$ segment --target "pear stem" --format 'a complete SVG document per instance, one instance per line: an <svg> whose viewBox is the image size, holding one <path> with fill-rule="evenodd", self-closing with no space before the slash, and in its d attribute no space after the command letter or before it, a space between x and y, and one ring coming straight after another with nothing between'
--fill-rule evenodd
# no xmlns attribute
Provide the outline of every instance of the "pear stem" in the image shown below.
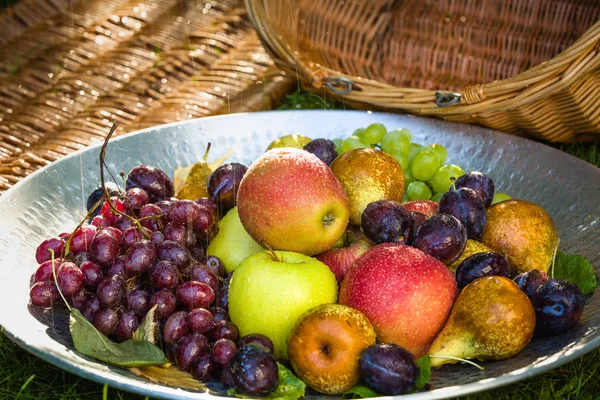
<svg viewBox="0 0 600 400"><path fill-rule="evenodd" d="M475 367L480 370L484 370L485 368L476 363L469 360L451 356L435 355L429 355L430 358L450 359L453 360L460 361L460 362L469 364Z"/></svg>

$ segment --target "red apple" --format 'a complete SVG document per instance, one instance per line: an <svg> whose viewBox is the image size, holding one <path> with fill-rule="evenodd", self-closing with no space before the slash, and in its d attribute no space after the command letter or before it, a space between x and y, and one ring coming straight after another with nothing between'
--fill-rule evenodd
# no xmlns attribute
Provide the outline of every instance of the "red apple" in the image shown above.
<svg viewBox="0 0 600 400"><path fill-rule="evenodd" d="M237 196L238 213L243 226L253 239L271 249L290 251L311 255L317 254L330 248L344 233L349 219L349 208L348 201L342 187L329 167L316 156L306 151L293 148L276 148L266 152L249 167L240 184Z"/></svg>
<svg viewBox="0 0 600 400"><path fill-rule="evenodd" d="M415 200L402 203L402 206L408 211L413 211L421 213L426 215L430 217L437 214L438 208L438 203L430 200Z"/></svg>
<svg viewBox="0 0 600 400"><path fill-rule="evenodd" d="M429 346L443 326L450 312L457 293L457 286L454 276L442 262L412 247L398 244L384 243L373 247L359 258L350 269L341 285L339 303L353 307L363 312L369 319L374 327L380 342L394 343L407 349L417 358L425 354Z"/></svg>
<svg viewBox="0 0 600 400"><path fill-rule="evenodd" d="M327 394L342 394L356 385L360 378L360 371L359 362L361 353L367 348L375 344L376 336L372 325L364 314L357 310L350 307L338 304L324 304L311 309L299 318L294 327L288 341L288 353L292 367L298 376L314 390Z"/></svg>
<svg viewBox="0 0 600 400"><path fill-rule="evenodd" d="M339 285L344 278L347 271L357 258L372 247L372 244L357 226L347 230L341 239L340 247L333 247L315 256L319 260L328 266L335 275Z"/></svg>

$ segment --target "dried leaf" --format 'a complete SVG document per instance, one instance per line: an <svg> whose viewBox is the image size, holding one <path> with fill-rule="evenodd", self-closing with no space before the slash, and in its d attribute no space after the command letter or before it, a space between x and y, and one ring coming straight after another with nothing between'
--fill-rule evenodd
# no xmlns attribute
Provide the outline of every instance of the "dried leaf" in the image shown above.
<svg viewBox="0 0 600 400"><path fill-rule="evenodd" d="M175 365L170 365L169 367L157 366L153 366L138 368L130 368L129 370L134 374L138 376L143 377L155 383L165 384L178 387L184 389L207 390L207 386L195 379L190 373L179 370Z"/></svg>
<svg viewBox="0 0 600 400"><path fill-rule="evenodd" d="M159 322L155 321L154 314L156 309L158 305L156 304L150 309L144 318L137 330L133 333L132 338L133 340L140 341L144 340L152 343L156 343L156 336L155 334L158 328L158 323Z"/></svg>
<svg viewBox="0 0 600 400"><path fill-rule="evenodd" d="M213 163L208 164L205 159L199 161L191 166L185 167L179 167L175 170L174 183L176 196L181 199L195 200L202 197L208 197L208 180L213 171L223 164L226 159L235 151L231 149Z"/></svg>

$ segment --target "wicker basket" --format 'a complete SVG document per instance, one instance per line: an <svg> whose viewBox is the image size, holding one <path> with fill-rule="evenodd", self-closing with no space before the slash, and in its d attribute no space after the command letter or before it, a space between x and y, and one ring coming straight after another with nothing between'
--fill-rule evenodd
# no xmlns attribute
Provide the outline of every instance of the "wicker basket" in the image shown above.
<svg viewBox="0 0 600 400"><path fill-rule="evenodd" d="M245 0L250 17L263 43L278 65L299 78L311 90L323 89L358 108L379 109L440 117L448 120L479 124L512 133L557 142L600 140L600 22L600 0L351 0L343 2L339 0Z"/></svg>

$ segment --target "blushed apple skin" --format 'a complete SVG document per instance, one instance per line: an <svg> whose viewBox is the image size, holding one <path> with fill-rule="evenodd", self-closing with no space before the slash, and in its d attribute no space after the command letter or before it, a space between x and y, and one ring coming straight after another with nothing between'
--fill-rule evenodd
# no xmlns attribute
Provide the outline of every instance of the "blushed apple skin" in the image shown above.
<svg viewBox="0 0 600 400"><path fill-rule="evenodd" d="M418 358L425 354L430 345L445 324L457 294L457 286L454 276L442 262L412 247L398 244L385 243L373 247L359 258L350 269L341 285L339 303L353 307L364 313L373 325L380 342L394 343L405 348Z"/></svg>
<svg viewBox="0 0 600 400"><path fill-rule="evenodd" d="M313 389L325 394L342 394L356 385L360 379L360 372L359 361L361 353L368 347L376 344L376 334L372 325L364 314L353 308L339 304L324 304L311 309L301 316L296 323L288 341L288 353L292 367L298 376Z"/></svg>
<svg viewBox="0 0 600 400"><path fill-rule="evenodd" d="M338 283L341 284L347 272L356 259L357 259L372 247L372 243L361 232L355 235L355 241L348 246L340 248L331 248L314 256L316 258L328 266L335 275Z"/></svg>
<svg viewBox="0 0 600 400"><path fill-rule="evenodd" d="M438 208L438 203L430 200L415 200L402 203L402 206L408 211L419 212L430 217L437 214Z"/></svg>
<svg viewBox="0 0 600 400"><path fill-rule="evenodd" d="M237 203L240 219L247 232L259 243L274 250L292 251L308 255L318 254L331 247L345 231L349 217L349 208L348 201L342 187L329 167L314 155L304 150L289 148L280 148L267 151L251 165L241 181L237 196Z"/></svg>

